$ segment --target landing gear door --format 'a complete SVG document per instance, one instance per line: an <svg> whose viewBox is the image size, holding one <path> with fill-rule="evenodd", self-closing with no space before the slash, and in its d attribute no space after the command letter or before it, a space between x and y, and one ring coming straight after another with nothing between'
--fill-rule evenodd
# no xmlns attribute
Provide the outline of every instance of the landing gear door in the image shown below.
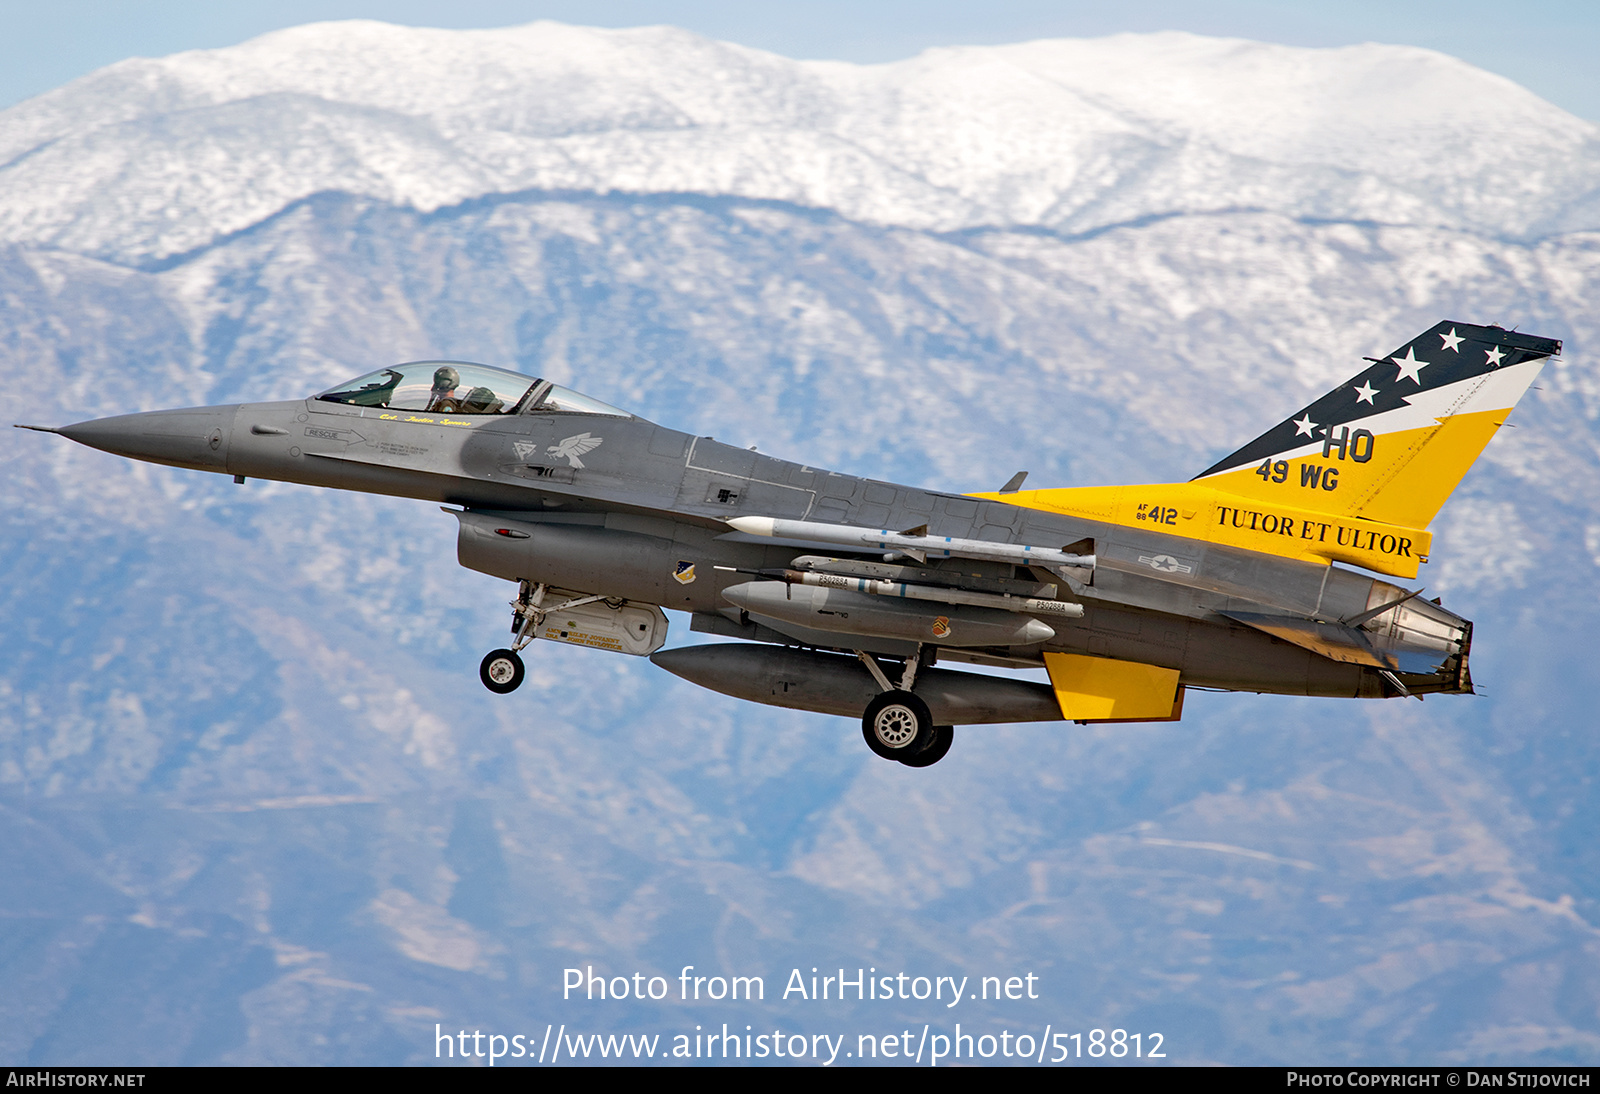
<svg viewBox="0 0 1600 1094"><path fill-rule="evenodd" d="M629 602L614 608L602 601L551 611L535 632L537 638L645 657L659 650L666 640L669 623L661 608Z"/></svg>

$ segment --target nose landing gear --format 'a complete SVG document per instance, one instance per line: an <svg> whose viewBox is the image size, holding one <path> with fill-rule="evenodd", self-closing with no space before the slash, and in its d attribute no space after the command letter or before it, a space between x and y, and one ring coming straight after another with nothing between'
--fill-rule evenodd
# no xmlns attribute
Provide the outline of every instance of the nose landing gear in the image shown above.
<svg viewBox="0 0 1600 1094"><path fill-rule="evenodd" d="M511 647L494 650L487 654L480 665L480 678L487 689L498 694L508 694L518 688L525 678L525 666L518 652L535 638L537 627L546 614L540 607L547 587L542 583L535 587L530 581L524 580L519 583L519 596L513 603L513 627L516 637Z"/></svg>
<svg viewBox="0 0 1600 1094"><path fill-rule="evenodd" d="M525 678L525 666L519 654L514 649L496 649L487 654L480 665L480 678L488 689L499 694L507 694L517 689Z"/></svg>
<svg viewBox="0 0 1600 1094"><path fill-rule="evenodd" d="M523 581L517 583L517 600L510 601L510 628L518 635L508 649L492 649L478 667L478 680L482 680L485 687L503 696L517 690L526 674L519 652L539 635L539 626L550 613L593 603L602 600L611 605L611 597L572 597L548 608L544 604L544 594L550 585Z"/></svg>

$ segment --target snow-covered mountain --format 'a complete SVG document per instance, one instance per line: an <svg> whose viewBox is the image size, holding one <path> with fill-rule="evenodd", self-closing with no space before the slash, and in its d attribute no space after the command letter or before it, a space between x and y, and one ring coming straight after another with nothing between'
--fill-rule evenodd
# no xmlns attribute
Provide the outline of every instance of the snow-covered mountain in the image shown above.
<svg viewBox="0 0 1600 1094"><path fill-rule="evenodd" d="M1600 622L1600 390L1594 375L1600 248L1596 130L1503 80L1432 52L1383 46L1318 51L1169 34L933 51L889 66L794 61L664 27L610 32L552 24L462 33L344 22L301 27L223 50L123 62L0 114L0 350L19 420L53 423L135 409L300 396L384 363L439 355L523 367L670 424L827 466L965 490L991 488L1025 466L1040 485L1183 477L1442 317L1520 326L1568 345L1441 517L1426 584L1475 621L1476 700L1350 704L1196 695L1179 726L969 729L939 768L905 772L868 757L850 723L723 701L633 661L569 648L534 650L529 685L506 701L481 691L473 669L504 629L505 587L454 566L452 523L426 506L131 465L33 433L8 436L0 488L0 910L11 936L0 952L0 1057L9 1062L384 1061L431 1058L434 1025L527 1032L546 1023L671 1034L704 1023L768 1021L829 1034L945 1019L925 1009L563 1005L561 968L764 973L772 992L794 966L1043 976L1043 999L961 1019L981 1026L1160 1029L1175 1061L1590 1060L1600 1053L1600 862L1590 646Z"/></svg>
<svg viewBox="0 0 1600 1094"><path fill-rule="evenodd" d="M908 61L874 66L800 62L662 27L616 32L543 23L499 31L438 31L356 22L287 29L230 49L126 61L11 109L0 145L0 238L133 262L191 252L318 192L339 191L429 211L486 196L534 191L739 196L830 210L855 221L935 231L1034 225L1074 234L1156 217L1259 210L1295 217L1461 228L1520 239L1600 224L1596 130L1505 80L1428 50L1375 45L1315 51L1176 33L931 51Z"/></svg>

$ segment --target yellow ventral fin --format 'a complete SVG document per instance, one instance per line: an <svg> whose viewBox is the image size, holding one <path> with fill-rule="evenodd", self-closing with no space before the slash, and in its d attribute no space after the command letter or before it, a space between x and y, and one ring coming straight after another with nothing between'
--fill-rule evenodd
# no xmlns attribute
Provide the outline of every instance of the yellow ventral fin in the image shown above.
<svg viewBox="0 0 1600 1094"><path fill-rule="evenodd" d="M1082 655L1046 652L1043 656L1058 703L1064 718L1075 721L1106 722L1141 721L1175 721L1181 719L1183 690L1179 684L1179 671L1148 664Z"/></svg>
<svg viewBox="0 0 1600 1094"><path fill-rule="evenodd" d="M1548 360L1562 351L1558 340L1445 320L1362 372L1185 483L1060 489L974 495L998 501L1306 560L1343 561L1393 576L1415 577L1432 544L1427 527Z"/></svg>

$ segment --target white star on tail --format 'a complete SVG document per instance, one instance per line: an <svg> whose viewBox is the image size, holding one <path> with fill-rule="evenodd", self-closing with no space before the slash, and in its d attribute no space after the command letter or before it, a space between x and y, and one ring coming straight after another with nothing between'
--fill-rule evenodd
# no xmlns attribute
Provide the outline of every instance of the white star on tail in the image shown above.
<svg viewBox="0 0 1600 1094"><path fill-rule="evenodd" d="M1296 426L1297 432L1296 436L1305 436L1310 437L1314 436L1313 431L1316 425L1311 420L1308 411L1301 420L1293 420L1293 424Z"/></svg>
<svg viewBox="0 0 1600 1094"><path fill-rule="evenodd" d="M1408 378L1421 385L1419 373L1422 368L1427 367L1428 362L1417 360L1414 355L1414 349L1408 346L1406 358L1391 357L1390 360L1399 367L1399 373L1395 382Z"/></svg>
<svg viewBox="0 0 1600 1094"><path fill-rule="evenodd" d="M1487 360L1491 367L1497 367L1505 355L1497 345L1486 352Z"/></svg>
<svg viewBox="0 0 1600 1094"><path fill-rule="evenodd" d="M1443 345L1442 349L1459 353L1458 345L1463 339L1456 334L1455 327L1449 333L1440 335L1443 340Z"/></svg>
<svg viewBox="0 0 1600 1094"><path fill-rule="evenodd" d="M550 455L567 459L572 468L581 469L586 465L578 457L595 449L603 442L603 438L595 437L586 432L562 440L558 445L549 446L546 451Z"/></svg>
<svg viewBox="0 0 1600 1094"><path fill-rule="evenodd" d="M1355 389L1358 402L1364 402L1374 405L1374 397L1378 390L1371 387L1369 383L1364 382L1361 386Z"/></svg>

